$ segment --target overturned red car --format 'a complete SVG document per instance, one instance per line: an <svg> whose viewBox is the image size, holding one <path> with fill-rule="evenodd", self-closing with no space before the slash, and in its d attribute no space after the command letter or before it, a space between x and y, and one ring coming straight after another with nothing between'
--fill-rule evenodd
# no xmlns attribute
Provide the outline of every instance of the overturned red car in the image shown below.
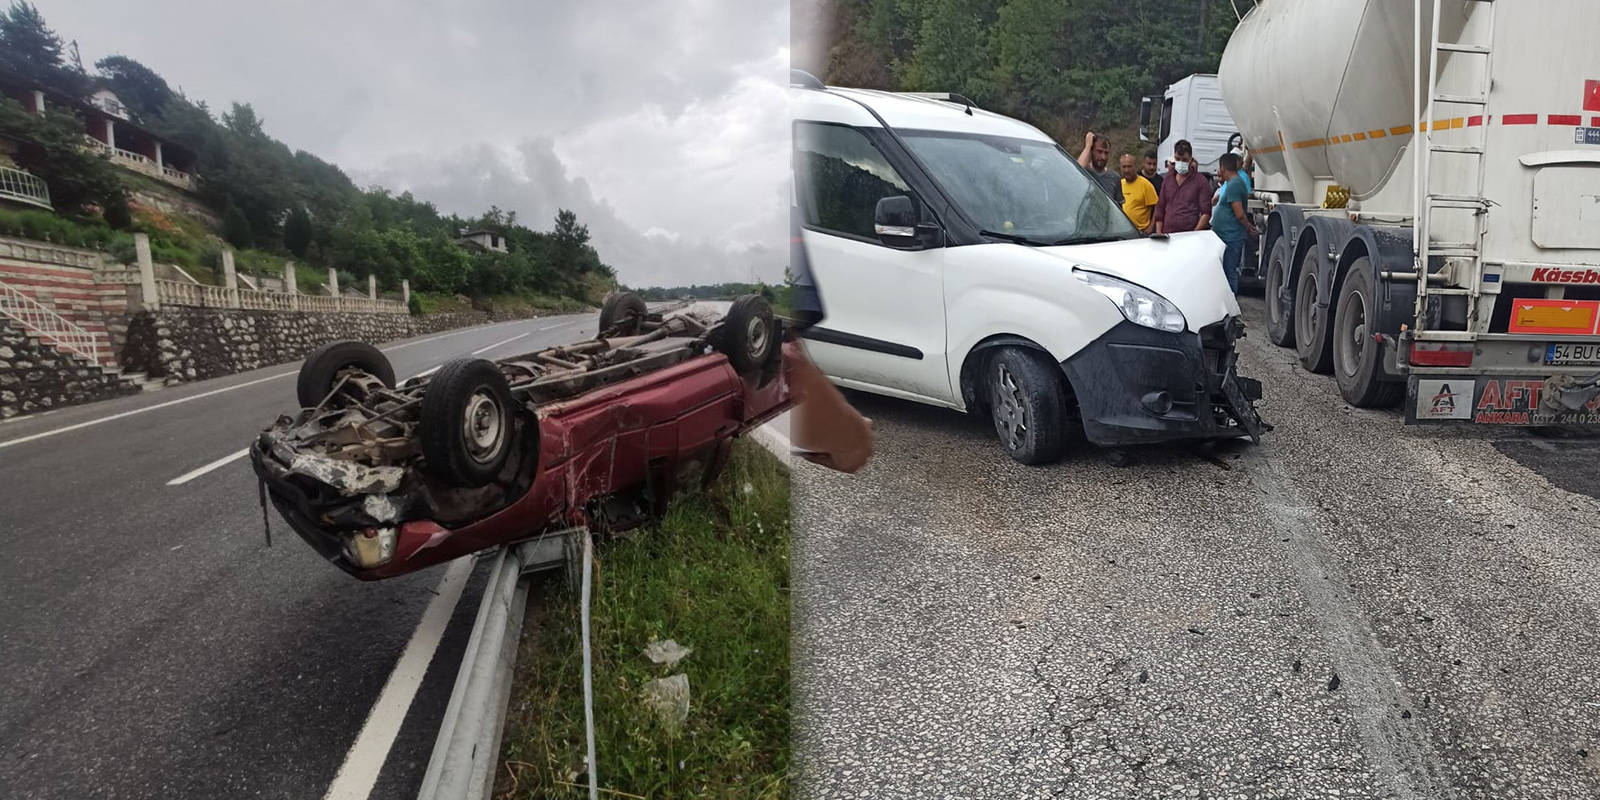
<svg viewBox="0 0 1600 800"><path fill-rule="evenodd" d="M331 342L306 358L296 391L303 410L280 418L254 440L249 453L264 494L296 533L336 566L365 581L397 576L484 549L582 525L602 532L626 530L659 517L675 491L691 490L714 480L726 462L732 440L779 415L791 405L785 324L761 295L741 296L723 314L693 305L652 313L636 294L609 297L601 313L598 337L493 361L473 358L451 360L432 374L397 385L387 359L371 345L352 341Z"/></svg>

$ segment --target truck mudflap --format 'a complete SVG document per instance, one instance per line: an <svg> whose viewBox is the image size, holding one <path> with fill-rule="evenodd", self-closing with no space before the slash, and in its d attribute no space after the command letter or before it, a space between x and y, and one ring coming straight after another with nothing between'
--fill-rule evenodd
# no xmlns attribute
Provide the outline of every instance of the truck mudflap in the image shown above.
<svg viewBox="0 0 1600 800"><path fill-rule="evenodd" d="M1241 438L1248 437L1256 442L1273 427L1261 419L1253 403L1262 397L1261 382L1238 375L1235 341L1242 333L1242 324L1234 317L1196 333L1166 333L1123 322L1061 365L1075 393L1087 438L1096 445L1114 447L1165 442Z"/></svg>
<svg viewBox="0 0 1600 800"><path fill-rule="evenodd" d="M1407 400L1404 405L1406 424L1430 424L1467 423L1504 426L1580 425L1600 427L1600 374L1584 377L1563 374L1548 377L1526 376L1436 376L1412 375L1408 380Z"/></svg>

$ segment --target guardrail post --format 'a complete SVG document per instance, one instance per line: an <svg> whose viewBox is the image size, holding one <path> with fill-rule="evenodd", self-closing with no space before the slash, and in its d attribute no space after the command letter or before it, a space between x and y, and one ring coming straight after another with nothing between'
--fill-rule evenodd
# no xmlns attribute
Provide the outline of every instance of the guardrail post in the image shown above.
<svg viewBox="0 0 1600 800"><path fill-rule="evenodd" d="M234 258L234 252L230 249L224 249L222 253L222 260L227 298L227 304L229 308L240 308L242 304L238 286L237 276Z"/></svg>
<svg viewBox="0 0 1600 800"><path fill-rule="evenodd" d="M289 304L290 310L298 310L298 293L296 281L296 273L294 261L290 260L285 262L285 271L284 275L285 289L289 296Z"/></svg>
<svg viewBox="0 0 1600 800"><path fill-rule="evenodd" d="M140 275L141 291L141 298L144 309L155 310L159 308L159 297L155 280L154 267L148 235L143 233L135 233L134 238L137 263Z"/></svg>

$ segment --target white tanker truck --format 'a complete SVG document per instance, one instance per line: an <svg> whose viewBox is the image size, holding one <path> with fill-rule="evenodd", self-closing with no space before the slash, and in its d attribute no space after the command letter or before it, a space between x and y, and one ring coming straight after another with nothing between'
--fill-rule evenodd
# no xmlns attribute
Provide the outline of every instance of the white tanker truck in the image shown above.
<svg viewBox="0 0 1600 800"><path fill-rule="evenodd" d="M1407 422L1467 421L1497 425L1600 424L1600 46L1600 2L1592 0L1260 0L1241 21L1224 53L1219 74L1224 103L1254 157L1256 199L1264 217L1259 253L1272 342L1295 348L1305 369L1335 376L1341 395L1355 407L1386 407L1404 401Z"/></svg>

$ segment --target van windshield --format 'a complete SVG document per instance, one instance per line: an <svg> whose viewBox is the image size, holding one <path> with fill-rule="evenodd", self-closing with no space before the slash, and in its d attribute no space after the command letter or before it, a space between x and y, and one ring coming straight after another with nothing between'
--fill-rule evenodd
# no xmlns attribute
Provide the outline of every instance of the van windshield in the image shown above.
<svg viewBox="0 0 1600 800"><path fill-rule="evenodd" d="M1055 143L1016 138L935 131L900 131L903 140L965 214L986 231L1022 239L1031 244L1068 244L1081 241L1140 238L1138 229L1081 166Z"/></svg>

